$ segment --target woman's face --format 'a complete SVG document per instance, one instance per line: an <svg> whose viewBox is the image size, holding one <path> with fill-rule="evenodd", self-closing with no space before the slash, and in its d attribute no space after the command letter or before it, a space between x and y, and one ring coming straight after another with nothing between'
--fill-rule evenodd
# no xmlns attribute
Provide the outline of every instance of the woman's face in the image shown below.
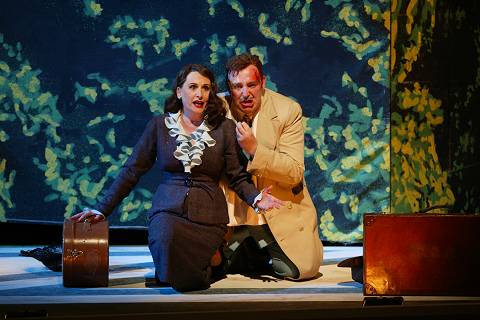
<svg viewBox="0 0 480 320"><path fill-rule="evenodd" d="M207 105L211 88L211 84L210 80L206 77L202 76L199 72L194 71L189 73L184 83L181 87L177 87L176 92L178 98L181 99L183 106L183 113L190 118L196 118L201 117L203 112Z"/></svg>

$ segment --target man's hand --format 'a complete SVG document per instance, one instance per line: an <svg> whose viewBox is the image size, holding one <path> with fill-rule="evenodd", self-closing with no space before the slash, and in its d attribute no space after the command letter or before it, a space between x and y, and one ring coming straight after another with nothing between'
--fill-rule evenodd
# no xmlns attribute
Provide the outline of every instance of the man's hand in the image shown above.
<svg viewBox="0 0 480 320"><path fill-rule="evenodd" d="M256 205L260 210L264 211L268 211L274 208L278 209L282 207L285 203L281 200L271 195L271 191L273 187L274 186L270 185L262 190L262 199L256 203Z"/></svg>
<svg viewBox="0 0 480 320"><path fill-rule="evenodd" d="M254 156L257 148L257 140L255 136L254 136L251 128L244 122L237 122L236 129L237 140L241 148L252 157Z"/></svg>
<svg viewBox="0 0 480 320"><path fill-rule="evenodd" d="M93 210L89 208L85 208L83 211L72 216L68 219L74 222L83 222L87 221L91 223L96 223L105 220L105 216L97 211L93 211Z"/></svg>

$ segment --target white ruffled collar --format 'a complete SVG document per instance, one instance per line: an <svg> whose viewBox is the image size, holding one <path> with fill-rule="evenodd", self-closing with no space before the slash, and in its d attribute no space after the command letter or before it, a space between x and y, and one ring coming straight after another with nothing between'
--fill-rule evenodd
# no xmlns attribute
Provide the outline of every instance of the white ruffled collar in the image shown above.
<svg viewBox="0 0 480 320"><path fill-rule="evenodd" d="M185 131L180 121L181 111L175 113L169 113L165 118L165 124L169 131L169 136L176 138L177 147L174 153L174 157L182 162L184 167L184 171L190 173L192 168L202 163L201 157L205 148L208 147L214 146L216 142L208 133L211 129L204 120L199 127L193 132L189 134Z"/></svg>

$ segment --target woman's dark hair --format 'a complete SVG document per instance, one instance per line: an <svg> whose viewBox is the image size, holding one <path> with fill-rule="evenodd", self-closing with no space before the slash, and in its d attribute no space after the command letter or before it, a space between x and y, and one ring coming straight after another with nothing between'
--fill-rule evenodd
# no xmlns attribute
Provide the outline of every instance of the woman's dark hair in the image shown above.
<svg viewBox="0 0 480 320"><path fill-rule="evenodd" d="M223 104L223 102L217 95L217 91L218 89L213 72L206 67L200 64L188 64L181 69L177 76L172 89L172 94L165 102L165 112L175 113L183 109L183 105L181 99L178 99L176 93L177 87L182 87L185 82L188 75L192 72L197 72L211 81L211 87L208 102L203 114L204 119L206 120L209 126L216 127L225 119L226 113L226 109Z"/></svg>

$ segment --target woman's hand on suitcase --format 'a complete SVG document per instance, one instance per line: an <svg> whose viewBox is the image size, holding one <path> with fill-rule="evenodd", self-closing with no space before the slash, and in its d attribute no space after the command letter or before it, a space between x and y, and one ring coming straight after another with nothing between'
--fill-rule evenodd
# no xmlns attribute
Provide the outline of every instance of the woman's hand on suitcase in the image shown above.
<svg viewBox="0 0 480 320"><path fill-rule="evenodd" d="M84 210L70 217L69 219L74 222L83 222L96 223L105 220L105 216L101 213L96 210L95 210L88 208L84 208Z"/></svg>
<svg viewBox="0 0 480 320"><path fill-rule="evenodd" d="M271 195L272 186L271 185L262 190L262 199L255 204L257 208L263 211L267 211L274 208L279 208L283 206L284 202L281 200Z"/></svg>

